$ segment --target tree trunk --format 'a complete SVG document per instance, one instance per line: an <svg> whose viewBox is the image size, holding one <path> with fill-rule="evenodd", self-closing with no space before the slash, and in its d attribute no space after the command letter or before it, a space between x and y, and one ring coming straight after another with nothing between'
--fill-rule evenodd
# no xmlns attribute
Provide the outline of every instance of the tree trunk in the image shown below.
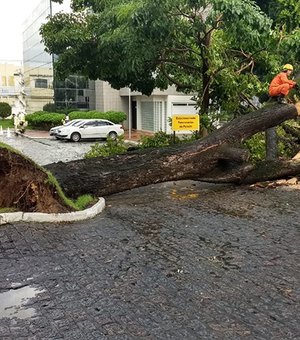
<svg viewBox="0 0 300 340"><path fill-rule="evenodd" d="M266 159L269 160L273 160L277 159L278 155L278 144L276 128L274 127L267 129L265 133L266 147Z"/></svg>
<svg viewBox="0 0 300 340"><path fill-rule="evenodd" d="M73 197L88 193L99 196L104 196L130 189L155 183L177 180L189 179L196 180L211 180L217 182L223 178L224 181L238 183L251 182L251 172L257 174L258 170L251 165L245 163L248 157L247 150L237 150L231 147L256 133L278 125L286 120L296 118L300 109L300 105L281 105L275 104L237 118L203 139L194 142L165 148L140 150L122 155L112 157L81 160L64 163L60 162L46 166L57 178L66 194ZM268 169L258 176L268 177ZM292 171L299 171L296 165ZM281 177L285 171L279 171ZM272 171L272 177L276 176Z"/></svg>

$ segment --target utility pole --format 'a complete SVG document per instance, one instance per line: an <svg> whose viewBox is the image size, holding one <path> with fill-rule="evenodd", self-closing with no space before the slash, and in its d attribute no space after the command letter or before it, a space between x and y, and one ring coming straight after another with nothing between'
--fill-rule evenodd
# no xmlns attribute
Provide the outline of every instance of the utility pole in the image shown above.
<svg viewBox="0 0 300 340"><path fill-rule="evenodd" d="M53 100L54 104L56 104L55 95L55 80L54 63L54 55L52 52L51 56L52 66L52 80L53 96ZM49 6L50 13L50 17L51 19L53 15L52 0L48 0L50 1Z"/></svg>

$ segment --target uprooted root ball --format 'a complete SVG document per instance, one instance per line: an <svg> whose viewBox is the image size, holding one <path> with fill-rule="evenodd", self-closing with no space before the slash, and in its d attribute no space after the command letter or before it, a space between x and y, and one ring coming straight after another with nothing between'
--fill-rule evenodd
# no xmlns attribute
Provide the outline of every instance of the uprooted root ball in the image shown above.
<svg viewBox="0 0 300 340"><path fill-rule="evenodd" d="M63 203L57 192L55 187L49 182L47 173L40 168L28 159L8 149L0 147L0 208L13 208L19 211L28 212L36 212L57 213L70 211L70 208Z"/></svg>

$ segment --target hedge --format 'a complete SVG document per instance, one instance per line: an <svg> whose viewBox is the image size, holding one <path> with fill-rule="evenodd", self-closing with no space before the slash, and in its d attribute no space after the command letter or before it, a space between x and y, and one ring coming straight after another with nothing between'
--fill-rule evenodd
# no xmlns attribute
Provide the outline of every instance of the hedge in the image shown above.
<svg viewBox="0 0 300 340"><path fill-rule="evenodd" d="M43 111L37 111L37 112L30 114L26 115L26 119L31 128L36 129L44 129L46 130L51 128L52 127L57 126L62 124L62 120L63 120L65 116L64 114L56 113L51 113Z"/></svg>
<svg viewBox="0 0 300 340"><path fill-rule="evenodd" d="M124 112L114 111L101 112L99 111L89 111L85 112L79 111L74 111L69 114L69 116L70 120L77 119L106 119L111 121L114 123L119 124L123 122L127 117L125 113Z"/></svg>
<svg viewBox="0 0 300 340"><path fill-rule="evenodd" d="M61 113L57 113L51 112L53 113L42 111L38 111L31 114L26 115L26 119L29 125L34 129L43 129L47 130L54 126L62 125L62 121L65 117L65 114ZM114 123L119 124L123 122L127 117L124 112L112 111L105 112L95 111L73 111L69 113L69 120L78 119L106 119L111 121Z"/></svg>

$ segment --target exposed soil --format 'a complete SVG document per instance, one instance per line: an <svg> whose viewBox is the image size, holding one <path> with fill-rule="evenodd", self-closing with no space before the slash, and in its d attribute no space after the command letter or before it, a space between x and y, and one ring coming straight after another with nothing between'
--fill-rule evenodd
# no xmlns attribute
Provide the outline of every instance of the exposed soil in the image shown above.
<svg viewBox="0 0 300 340"><path fill-rule="evenodd" d="M47 174L39 168L31 161L5 148L0 148L0 207L5 208L13 208L19 211L30 212L60 213L70 211L70 208L64 204L58 195L54 186L49 183Z"/></svg>

